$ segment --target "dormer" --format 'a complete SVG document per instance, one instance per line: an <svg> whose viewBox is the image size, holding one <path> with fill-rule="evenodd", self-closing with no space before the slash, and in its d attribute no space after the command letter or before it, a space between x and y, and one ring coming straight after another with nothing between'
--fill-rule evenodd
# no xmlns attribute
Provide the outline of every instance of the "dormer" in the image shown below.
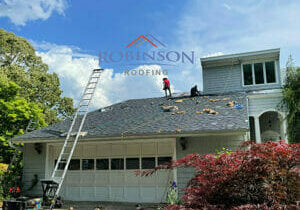
<svg viewBox="0 0 300 210"><path fill-rule="evenodd" d="M211 57L201 58L203 81L203 90L204 94L220 94L234 92L246 92L254 90L276 89L281 88L280 63L279 64L280 52L280 48L267 50L226 55Z"/></svg>

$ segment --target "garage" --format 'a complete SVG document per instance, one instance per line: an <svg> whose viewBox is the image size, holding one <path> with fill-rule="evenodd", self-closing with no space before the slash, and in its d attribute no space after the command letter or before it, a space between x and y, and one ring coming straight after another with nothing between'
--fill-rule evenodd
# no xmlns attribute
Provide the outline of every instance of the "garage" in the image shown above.
<svg viewBox="0 0 300 210"><path fill-rule="evenodd" d="M140 169L145 170L153 168L158 165L172 160L174 153L174 143L171 139L167 140L144 141L109 143L79 143L73 155L61 194L65 200L82 201L107 201L140 202L153 202L158 203L163 201L166 195L167 187L170 181L174 180L174 171L165 170L159 171L148 177L135 176L135 171ZM50 176L62 145L52 144L48 146L48 166L47 175Z"/></svg>

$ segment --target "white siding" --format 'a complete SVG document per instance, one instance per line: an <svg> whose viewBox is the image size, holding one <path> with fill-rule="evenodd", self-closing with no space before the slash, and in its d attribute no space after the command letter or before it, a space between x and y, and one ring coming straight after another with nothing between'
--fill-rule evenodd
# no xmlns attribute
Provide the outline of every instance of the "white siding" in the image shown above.
<svg viewBox="0 0 300 210"><path fill-rule="evenodd" d="M182 151L181 145L180 147L179 139L177 139L176 150L177 155L177 159L179 159L187 155L188 154L196 153L203 154L215 154L217 150L218 151L219 151L224 147L234 150L237 148L244 139L243 135L226 135L222 136L204 136L200 137L186 138L187 140L186 149ZM192 178L194 174L194 170L191 168L178 168L177 171L177 183L179 190L179 194L182 195L183 191L182 191L186 186L188 181Z"/></svg>
<svg viewBox="0 0 300 210"><path fill-rule="evenodd" d="M24 144L23 163L23 175L22 179L24 187L25 190L29 188L32 184L32 181L34 178L35 173L37 175L39 180L45 178L45 173L46 145L42 143L42 150L41 154L37 154L39 153L34 149L34 144L32 143L26 143ZM26 193L26 194L31 195L42 195L42 189L40 181L37 184L31 191Z"/></svg>
<svg viewBox="0 0 300 210"><path fill-rule="evenodd" d="M249 98L248 104L249 116L257 116L261 114L266 111L277 110L281 111L281 112L283 111L279 109L280 102L282 101L282 96L277 96L271 97L267 95L264 97L255 98L251 97L247 97Z"/></svg>

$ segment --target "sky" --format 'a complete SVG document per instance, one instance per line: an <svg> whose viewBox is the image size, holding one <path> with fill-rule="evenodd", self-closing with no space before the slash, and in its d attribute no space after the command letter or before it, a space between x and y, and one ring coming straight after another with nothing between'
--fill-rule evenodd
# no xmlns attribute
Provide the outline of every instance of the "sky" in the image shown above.
<svg viewBox="0 0 300 210"><path fill-rule="evenodd" d="M300 61L300 23L299 18L300 0L185 0L113 0L109 1L91 0L87 1L79 0L74 1L68 0L0 0L0 28L26 38L35 48L38 54L49 67L49 71L57 73L60 79L64 96L72 97L77 104L92 69L100 67L106 69L103 73L94 98L93 108L104 107L122 101L135 98L159 97L164 95L162 88L162 79L165 75L157 75L129 76L124 74L125 69L160 70L167 70L173 92L180 92L189 91L192 86L196 84L201 88L202 84L202 73L200 61L200 57L219 55L277 48L281 48L280 64L283 69L290 53L298 66ZM157 64L123 66L117 63L99 63L99 52L125 52L126 46L140 36L150 34L164 44L169 51L194 52L195 60L193 64L179 64L166 66ZM149 43L143 43L138 49L151 50Z"/></svg>

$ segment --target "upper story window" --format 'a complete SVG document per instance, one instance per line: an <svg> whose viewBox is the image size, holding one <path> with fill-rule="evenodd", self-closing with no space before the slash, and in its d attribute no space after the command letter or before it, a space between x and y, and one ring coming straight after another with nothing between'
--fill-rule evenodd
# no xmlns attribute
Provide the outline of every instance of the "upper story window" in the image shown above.
<svg viewBox="0 0 300 210"><path fill-rule="evenodd" d="M269 62L264 62L248 64L244 64L242 65L243 75L243 83L245 86L252 85L258 85L272 83L276 83L275 61L267 61Z"/></svg>

